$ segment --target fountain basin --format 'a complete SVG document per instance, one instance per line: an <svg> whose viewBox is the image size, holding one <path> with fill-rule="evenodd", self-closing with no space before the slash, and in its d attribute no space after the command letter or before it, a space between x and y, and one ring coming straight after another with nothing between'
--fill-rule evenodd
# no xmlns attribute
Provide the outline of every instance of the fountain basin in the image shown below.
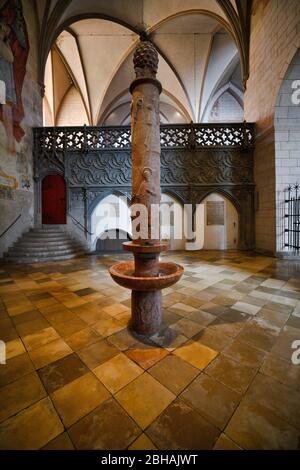
<svg viewBox="0 0 300 470"><path fill-rule="evenodd" d="M140 244L136 243L129 241L131 242L124 242L123 245L123 249L126 251L130 251L134 253L135 254L157 254L163 251L167 251L169 246L168 242L159 242L152 244Z"/></svg>
<svg viewBox="0 0 300 470"><path fill-rule="evenodd" d="M134 272L135 268L134 261L130 261L128 262L124 262L111 266L109 270L111 276L115 282L123 287L136 291L151 291L160 290L171 286L179 281L184 271L183 267L177 264L169 262L159 262L159 276L142 277L134 276Z"/></svg>

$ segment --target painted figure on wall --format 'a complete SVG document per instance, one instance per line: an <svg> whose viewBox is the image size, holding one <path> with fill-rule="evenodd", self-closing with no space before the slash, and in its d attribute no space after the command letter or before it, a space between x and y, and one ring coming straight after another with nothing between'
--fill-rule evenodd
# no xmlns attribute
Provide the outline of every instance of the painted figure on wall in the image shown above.
<svg viewBox="0 0 300 470"><path fill-rule="evenodd" d="M15 152L15 141L20 142L24 134L24 131L21 126L21 122L24 117L24 112L22 100L22 89L26 71L26 66L29 50L29 43L26 25L23 14L21 0L8 0L4 5L0 11L0 80L4 83L5 95L5 103L0 104L0 119L3 123L7 136L7 147L11 152Z"/></svg>

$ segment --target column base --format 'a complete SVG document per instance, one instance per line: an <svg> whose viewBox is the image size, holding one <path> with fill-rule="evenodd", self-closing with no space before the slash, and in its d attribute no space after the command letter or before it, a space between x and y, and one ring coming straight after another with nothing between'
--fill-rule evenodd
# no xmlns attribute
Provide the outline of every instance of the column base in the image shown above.
<svg viewBox="0 0 300 470"><path fill-rule="evenodd" d="M132 314L131 323L131 327L138 335L150 336L159 332L162 320L161 305L161 301L162 295L160 290L155 291L132 291L131 300L131 308Z"/></svg>

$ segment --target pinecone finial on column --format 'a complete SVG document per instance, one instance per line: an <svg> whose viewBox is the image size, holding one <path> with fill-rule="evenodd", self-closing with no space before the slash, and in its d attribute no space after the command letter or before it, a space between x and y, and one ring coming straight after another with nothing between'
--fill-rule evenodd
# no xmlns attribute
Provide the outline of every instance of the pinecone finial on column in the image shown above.
<svg viewBox="0 0 300 470"><path fill-rule="evenodd" d="M158 55L157 51L152 43L148 40L142 40L136 48L134 54L133 60L135 73L136 73L136 78L141 78L148 77L155 78L157 73L158 67Z"/></svg>

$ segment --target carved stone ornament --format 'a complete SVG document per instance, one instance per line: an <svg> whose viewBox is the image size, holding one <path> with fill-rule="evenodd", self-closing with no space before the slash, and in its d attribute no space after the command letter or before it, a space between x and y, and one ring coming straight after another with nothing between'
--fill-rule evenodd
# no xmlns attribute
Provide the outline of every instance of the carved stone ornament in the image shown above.
<svg viewBox="0 0 300 470"><path fill-rule="evenodd" d="M132 139L131 130L128 126L94 127L34 128L34 179L36 183L37 201L41 201L41 181L47 174L59 174L65 177L68 191L85 190L97 197L91 197L86 204L70 196L70 202L82 210L96 203L100 191L130 191L132 176L132 164L130 151L133 146L133 152L137 159L137 174L141 175L144 168L151 168L152 174L157 180L159 172L163 192L171 194L183 203L199 203L211 192L220 192L230 199L240 212L240 248L252 248L254 244L254 204L253 159L254 130L252 124L193 124L193 140L190 136L192 131L190 124L160 126L160 139L156 119L158 113L156 108L158 100L153 97L159 92L157 88L151 86L157 80L145 77L135 88L136 98L133 108L137 118L132 120L135 126L141 121L147 123L142 132L136 132ZM134 194L141 194L139 182L131 187ZM157 184L157 196L152 198L160 200L160 189ZM12 197L6 192L0 197ZM140 91L141 86L145 89L142 95ZM160 145L162 149L159 166ZM150 84L145 88L145 79ZM191 139L195 143L191 147Z"/></svg>
<svg viewBox="0 0 300 470"><path fill-rule="evenodd" d="M145 40L141 41L135 50L133 59L135 74L136 72L136 78L140 78L149 77L155 78L158 68L158 54L153 44L149 41Z"/></svg>

